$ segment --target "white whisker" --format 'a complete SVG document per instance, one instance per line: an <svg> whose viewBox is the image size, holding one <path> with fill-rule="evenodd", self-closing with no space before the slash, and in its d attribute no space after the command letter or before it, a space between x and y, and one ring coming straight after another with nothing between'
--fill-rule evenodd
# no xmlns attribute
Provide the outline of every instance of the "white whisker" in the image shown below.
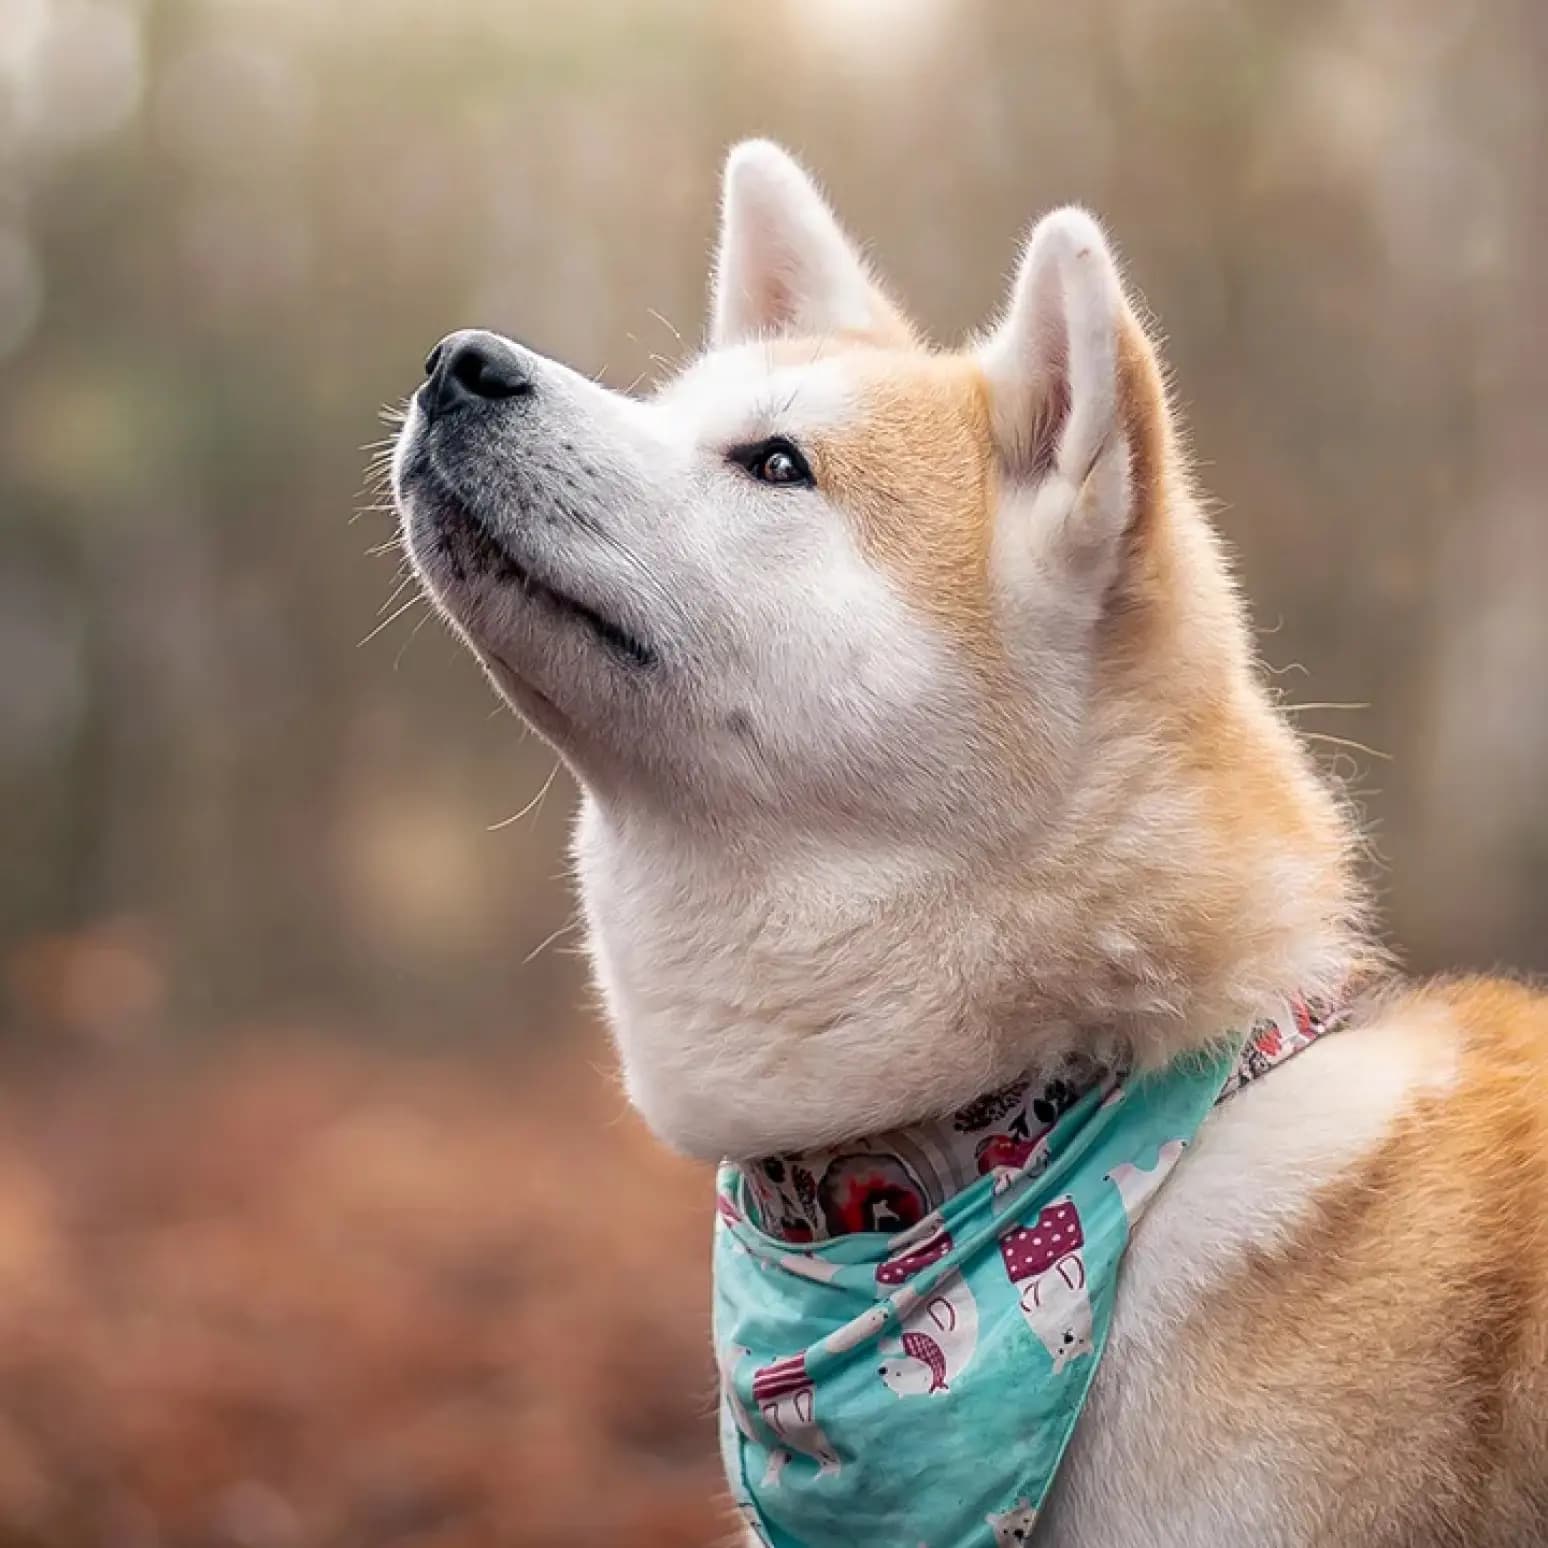
<svg viewBox="0 0 1548 1548"><path fill-rule="evenodd" d="M368 644L392 623L418 603L427 600L422 592L417 592L378 624L357 644L357 648L361 648Z"/></svg>
<svg viewBox="0 0 1548 1548"><path fill-rule="evenodd" d="M511 826L540 808L558 773L561 765L556 761L552 770L535 796L516 813L489 826L485 831L496 832Z"/></svg>

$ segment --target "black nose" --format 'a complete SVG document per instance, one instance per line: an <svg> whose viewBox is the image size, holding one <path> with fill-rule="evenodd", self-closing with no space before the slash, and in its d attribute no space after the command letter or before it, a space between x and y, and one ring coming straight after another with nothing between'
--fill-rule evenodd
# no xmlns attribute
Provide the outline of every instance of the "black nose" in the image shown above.
<svg viewBox="0 0 1548 1548"><path fill-rule="evenodd" d="M427 379L419 393L420 408L431 418L474 403L504 400L530 394L534 388L519 349L492 332L468 329L445 337L425 361Z"/></svg>

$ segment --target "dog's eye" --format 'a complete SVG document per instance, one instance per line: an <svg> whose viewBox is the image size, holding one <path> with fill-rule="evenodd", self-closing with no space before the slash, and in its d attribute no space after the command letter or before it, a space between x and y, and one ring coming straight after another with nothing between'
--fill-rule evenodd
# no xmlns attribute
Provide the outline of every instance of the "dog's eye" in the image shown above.
<svg viewBox="0 0 1548 1548"><path fill-rule="evenodd" d="M761 483L784 486L810 486L813 482L810 468L800 450L784 438L775 438L762 442L732 449L729 457Z"/></svg>

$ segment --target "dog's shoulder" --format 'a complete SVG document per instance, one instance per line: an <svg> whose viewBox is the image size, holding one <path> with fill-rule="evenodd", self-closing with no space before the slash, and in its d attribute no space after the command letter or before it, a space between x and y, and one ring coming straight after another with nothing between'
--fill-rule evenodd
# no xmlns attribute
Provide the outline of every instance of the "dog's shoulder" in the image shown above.
<svg viewBox="0 0 1548 1548"><path fill-rule="evenodd" d="M1108 1351L1063 1491L1108 1521L1105 1545L1129 1543L1128 1528L1086 1494L1097 1475L1125 1476L1135 1497L1112 1503L1114 1515L1178 1521L1177 1543L1210 1541L1203 1518L1194 1537L1184 1525L1199 1502L1190 1484L1209 1456L1261 1454L1270 1436L1276 1466L1211 1483L1234 1494L1232 1520L1262 1520L1266 1541L1345 1540L1350 1521L1381 1523L1371 1542L1515 1542L1548 1525L1548 1237L1543 1225L1548 1179L1548 998L1508 979L1459 979L1390 987L1356 1005L1351 1021L1216 1110L1137 1229L1121 1282ZM1118 1392L1145 1390L1147 1415L1125 1414Z"/></svg>

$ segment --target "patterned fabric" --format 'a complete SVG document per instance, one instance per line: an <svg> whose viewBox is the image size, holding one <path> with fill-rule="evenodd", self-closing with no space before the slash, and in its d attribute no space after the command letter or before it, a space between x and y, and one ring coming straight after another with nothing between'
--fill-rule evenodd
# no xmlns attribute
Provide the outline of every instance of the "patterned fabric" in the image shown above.
<svg viewBox="0 0 1548 1548"><path fill-rule="evenodd" d="M1134 1224L1213 1106L1316 1039L1330 1025L1296 1004L1254 1027L1244 1043L1181 1059L1161 1072L1133 1077L1073 1066L1035 1092L1023 1084L983 1098L949 1120L835 1150L723 1167L717 1186L714 1335L721 1372L721 1448L734 1500L756 1539L775 1548L990 1548L1027 1540L1082 1408L1107 1336L1121 1259Z"/></svg>
<svg viewBox="0 0 1548 1548"><path fill-rule="evenodd" d="M913 1225L985 1174L1004 1181L1047 1164L1043 1143L1058 1118L1092 1089L1111 1089L1123 1078L1090 1061L1074 1058L1041 1084L1022 1080L972 1102L943 1121L882 1134L849 1145L771 1157L747 1164L742 1170L745 1189L765 1231L791 1242L813 1242L865 1231L899 1232ZM1254 1026L1220 1097L1225 1099L1329 1030L1330 1022L1302 1001L1296 999Z"/></svg>
<svg viewBox="0 0 1548 1548"><path fill-rule="evenodd" d="M1006 1231L998 1241L1010 1283L1019 1285L1038 1278L1065 1257L1079 1253L1085 1243L1079 1216L1072 1201L1065 1199L1045 1207L1030 1226L1018 1226Z"/></svg>

